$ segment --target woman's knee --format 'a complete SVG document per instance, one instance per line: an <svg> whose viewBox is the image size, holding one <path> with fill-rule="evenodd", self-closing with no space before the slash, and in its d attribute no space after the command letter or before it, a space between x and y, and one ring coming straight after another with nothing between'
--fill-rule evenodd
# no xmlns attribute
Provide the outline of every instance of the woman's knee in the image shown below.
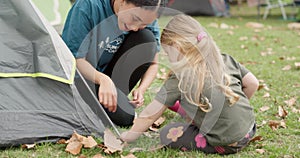
<svg viewBox="0 0 300 158"><path fill-rule="evenodd" d="M112 122L118 126L123 127L129 127L133 125L133 121L135 116L129 113L127 113L120 109L119 110L117 109L118 110L114 113L110 112L106 110L107 113Z"/></svg>
<svg viewBox="0 0 300 158"><path fill-rule="evenodd" d="M134 41L138 43L143 43L156 42L155 36L154 35L151 31L147 29L142 29L144 30L141 30L134 32L133 31L128 34L127 39L127 40Z"/></svg>

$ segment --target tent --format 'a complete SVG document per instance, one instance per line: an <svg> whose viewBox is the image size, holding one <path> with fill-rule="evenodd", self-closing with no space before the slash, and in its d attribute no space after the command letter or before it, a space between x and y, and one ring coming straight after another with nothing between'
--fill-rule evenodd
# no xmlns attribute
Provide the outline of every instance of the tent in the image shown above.
<svg viewBox="0 0 300 158"><path fill-rule="evenodd" d="M80 74L76 71L75 60L70 51L55 30L47 21L33 4L30 0L0 0L0 86L0 147L4 147L43 142L54 142L61 138L69 138L74 131L83 135L87 135L102 136L106 127L116 128L106 114L104 110L95 97ZM76 80L81 83L81 86L75 86L73 77L77 75ZM85 91L84 97L80 95L79 91Z"/></svg>
<svg viewBox="0 0 300 158"><path fill-rule="evenodd" d="M200 15L219 16L223 16L226 11L224 0L169 0L168 7L190 15Z"/></svg>

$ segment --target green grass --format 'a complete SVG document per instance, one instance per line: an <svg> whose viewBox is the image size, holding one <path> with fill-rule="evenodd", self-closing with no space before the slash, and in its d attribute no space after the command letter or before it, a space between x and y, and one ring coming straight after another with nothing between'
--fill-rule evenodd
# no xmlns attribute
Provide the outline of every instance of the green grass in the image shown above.
<svg viewBox="0 0 300 158"><path fill-rule="evenodd" d="M42 13L46 18L48 21L52 21L55 20L55 15L53 11L54 4L53 0L32 0L32 1ZM58 11L60 14L62 19L61 20L62 24L63 24L67 16L67 14L69 10L71 7L71 2L70 4L69 0L58 0L59 2L59 6Z"/></svg>
<svg viewBox="0 0 300 158"><path fill-rule="evenodd" d="M287 29L287 24L293 21L286 21L282 20L279 10L274 10L267 20L257 20L256 9L243 6L240 9L235 6L231 8L232 18L202 17L195 17L201 24L207 28L208 32L212 35L223 52L230 54L242 63L270 88L269 92L271 97L265 98L262 96L268 91L264 90L259 90L251 100L251 103L255 110L257 124L260 125L265 121L274 120L281 120L276 115L278 112L278 106L283 106L289 112L285 120L287 128L280 128L276 130L272 130L267 124L259 128L256 135L262 136L263 140L252 143L242 151L234 155L224 156L227 157L268 157L274 158L281 157L300 157L300 114L292 112L292 108L285 105L284 101L297 96L296 104L292 106L300 110L300 69L296 69L294 62L300 62L300 31L295 31ZM70 155L64 151L66 145L60 145L49 143L44 143L31 150L24 150L19 147L5 149L0 151L0 157L79 157ZM200 152L195 151L189 152L183 152L171 149L159 150L153 152L143 152L133 153L137 157L158 158L165 157L169 157L173 158L178 157L223 157L218 155L206 155ZM134 147L150 148L158 142L155 135L154 138L143 137L138 140ZM81 153L87 157L91 157L98 153L100 153L108 157L120 157L120 154L106 155L97 148L93 149L83 149ZM162 81L157 79L149 89L145 96L148 104L155 94L155 90L161 85ZM265 29L261 29L259 33L255 29L246 27L246 22L260 22L265 25ZM219 24L223 23L233 27L233 29L223 29L210 27L211 22ZM165 61L166 58L161 53L161 68L166 66ZM268 111L262 112L258 109L264 106L271 107ZM175 113L167 112L164 115L171 118L176 117ZM255 150L260 148L265 149L265 154L258 154ZM288 64L293 67L287 71L283 71L282 68ZM271 54L264 56L260 54L267 51L271 48ZM240 37L248 37L248 40L240 41ZM166 22L165 19L159 21L163 26ZM288 57L295 57L295 60L287 60ZM253 36L261 40L251 40ZM129 154L126 150L122 155ZM248 49L241 48L242 45ZM286 13L290 14L289 9Z"/></svg>

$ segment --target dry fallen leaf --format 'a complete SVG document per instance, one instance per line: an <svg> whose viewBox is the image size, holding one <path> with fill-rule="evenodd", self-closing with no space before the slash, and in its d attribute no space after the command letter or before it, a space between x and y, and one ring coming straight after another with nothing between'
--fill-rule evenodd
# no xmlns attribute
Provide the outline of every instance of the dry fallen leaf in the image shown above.
<svg viewBox="0 0 300 158"><path fill-rule="evenodd" d="M260 52L261 56L267 56L267 52L261 52L261 54Z"/></svg>
<svg viewBox="0 0 300 158"><path fill-rule="evenodd" d="M264 83L265 81L261 79L257 80L261 83Z"/></svg>
<svg viewBox="0 0 300 158"><path fill-rule="evenodd" d="M165 147L165 145L159 144L157 145L152 147L147 151L151 151L151 152L159 150Z"/></svg>
<svg viewBox="0 0 300 158"><path fill-rule="evenodd" d="M266 123L267 125L267 121L263 120L261 124L257 124L257 128L259 128L265 125Z"/></svg>
<svg viewBox="0 0 300 158"><path fill-rule="evenodd" d="M294 30L300 30L300 23L292 22L294 23L289 23L288 26L289 29Z"/></svg>
<svg viewBox="0 0 300 158"><path fill-rule="evenodd" d="M279 121L274 120L270 120L269 122L269 126L272 130L276 130L280 127L286 128L286 125L284 121L283 120Z"/></svg>
<svg viewBox="0 0 300 158"><path fill-rule="evenodd" d="M300 115L300 109L296 109L295 107L290 108L292 109L292 112L298 114L299 113Z"/></svg>
<svg viewBox="0 0 300 158"><path fill-rule="evenodd" d="M265 152L265 150L263 149L256 149L255 151L260 154L266 153Z"/></svg>
<svg viewBox="0 0 300 158"><path fill-rule="evenodd" d="M67 146L65 150L65 151L70 153L74 155L75 155L79 154L81 150L83 145L82 144L82 143L77 140L72 140L74 141L70 141Z"/></svg>
<svg viewBox="0 0 300 158"><path fill-rule="evenodd" d="M148 138L153 138L153 136L151 135L151 133L148 132L143 132L143 135L145 135L146 137L148 137ZM153 133L153 132L152 132Z"/></svg>
<svg viewBox="0 0 300 158"><path fill-rule="evenodd" d="M61 140L58 140L57 144L67 144L68 143L67 140L63 139L59 139Z"/></svg>
<svg viewBox="0 0 300 158"><path fill-rule="evenodd" d="M219 28L219 25L216 23L211 23L207 26L215 28Z"/></svg>
<svg viewBox="0 0 300 158"><path fill-rule="evenodd" d="M220 26L221 29L229 29L230 27L230 26L224 23L221 23Z"/></svg>
<svg viewBox="0 0 300 158"><path fill-rule="evenodd" d="M25 149L33 149L34 148L36 144L24 144L20 146L22 147L20 148Z"/></svg>
<svg viewBox="0 0 300 158"><path fill-rule="evenodd" d="M300 62L296 62L294 63L296 68L296 69L300 69Z"/></svg>
<svg viewBox="0 0 300 158"><path fill-rule="evenodd" d="M297 99L294 97L290 99L283 102L285 103L289 106L293 106L295 103Z"/></svg>
<svg viewBox="0 0 300 158"><path fill-rule="evenodd" d="M295 88L299 88L300 87L300 83L297 83L292 86Z"/></svg>
<svg viewBox="0 0 300 158"><path fill-rule="evenodd" d="M287 59L285 60L292 61L297 60L295 59L297 58L293 56L291 57L287 57Z"/></svg>
<svg viewBox="0 0 300 158"><path fill-rule="evenodd" d="M158 132L160 130L156 127L154 127L153 125L149 127L150 132L151 131Z"/></svg>
<svg viewBox="0 0 300 158"><path fill-rule="evenodd" d="M262 136L257 136L253 138L249 141L251 142L262 141L263 140Z"/></svg>
<svg viewBox="0 0 300 158"><path fill-rule="evenodd" d="M160 79L161 78L161 74L159 73L157 73L156 76L157 79Z"/></svg>
<svg viewBox="0 0 300 158"><path fill-rule="evenodd" d="M291 69L292 68L291 65L287 65L282 68L283 71L287 71Z"/></svg>
<svg viewBox="0 0 300 158"><path fill-rule="evenodd" d="M258 88L258 90L261 90L262 88L266 90L267 91L269 91L270 90L267 85L268 84L262 83L264 84L260 84Z"/></svg>
<svg viewBox="0 0 300 158"><path fill-rule="evenodd" d="M163 80L167 79L168 75L165 71L164 73L162 73L161 77L159 78Z"/></svg>
<svg viewBox="0 0 300 158"><path fill-rule="evenodd" d="M228 35L233 35L234 33L234 32L230 30L228 31L227 32Z"/></svg>
<svg viewBox="0 0 300 158"><path fill-rule="evenodd" d="M247 36L243 36L239 38L240 41L244 41L248 40L248 37Z"/></svg>
<svg viewBox="0 0 300 158"><path fill-rule="evenodd" d="M111 153L109 154L119 151L121 152L123 149L124 145L121 140L116 137L112 132L111 130L107 129L104 132L104 144L107 148L106 152Z"/></svg>
<svg viewBox="0 0 300 158"><path fill-rule="evenodd" d="M164 122L166 118L164 117L160 117L160 118L156 120L153 124L154 125L157 127L158 127Z"/></svg>
<svg viewBox="0 0 300 158"><path fill-rule="evenodd" d="M240 49L248 49L248 47L244 45L239 46L242 48Z"/></svg>
<svg viewBox="0 0 300 158"><path fill-rule="evenodd" d="M167 71L166 70L165 68L161 68L160 71L161 72L163 73Z"/></svg>
<svg viewBox="0 0 300 158"><path fill-rule="evenodd" d="M271 108L268 106L264 106L259 109L262 113L263 112L269 110Z"/></svg>
<svg viewBox="0 0 300 158"><path fill-rule="evenodd" d="M145 150L144 148L132 148L130 151L130 153L139 152L141 152Z"/></svg>
<svg viewBox="0 0 300 158"><path fill-rule="evenodd" d="M288 113L284 108L283 106L279 106L278 109L278 116L284 119L288 114Z"/></svg>
<svg viewBox="0 0 300 158"><path fill-rule="evenodd" d="M257 62L253 61L247 61L244 63L240 62L244 65L254 65L259 64Z"/></svg>
<svg viewBox="0 0 300 158"><path fill-rule="evenodd" d="M263 98L269 98L270 96L270 94L269 93L265 93L263 96Z"/></svg>
<svg viewBox="0 0 300 158"><path fill-rule="evenodd" d="M97 142L92 138L94 137L88 136L86 139L85 137L81 143L84 145L84 148L92 148L96 146L97 146Z"/></svg>
<svg viewBox="0 0 300 158"><path fill-rule="evenodd" d="M88 158L84 155L81 155L77 158Z"/></svg>
<svg viewBox="0 0 300 158"><path fill-rule="evenodd" d="M65 151L70 153L74 155L75 155L79 154L83 146L86 148L91 148L96 146L97 144L97 143L91 136L87 137L85 137L79 134L74 131L71 138L64 143L68 143L67 147L66 147Z"/></svg>
<svg viewBox="0 0 300 158"><path fill-rule="evenodd" d="M259 40L261 41L265 41L266 38L264 37L260 37Z"/></svg>
<svg viewBox="0 0 300 158"><path fill-rule="evenodd" d="M246 27L257 29L260 29L264 27L264 25L260 23L254 22L247 22L246 25Z"/></svg>

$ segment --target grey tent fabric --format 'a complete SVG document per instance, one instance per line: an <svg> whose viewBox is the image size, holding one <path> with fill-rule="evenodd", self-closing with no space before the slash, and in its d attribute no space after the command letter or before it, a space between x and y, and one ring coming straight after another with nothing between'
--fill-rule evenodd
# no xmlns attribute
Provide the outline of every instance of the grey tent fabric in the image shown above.
<svg viewBox="0 0 300 158"><path fill-rule="evenodd" d="M1 51L6 52L0 54L0 58L6 60L0 62L0 76L4 77L5 75L10 76L27 76L32 73L36 76L50 77L70 82L74 76L74 72L75 62L70 53L65 53L65 44L59 39L55 29L52 28L41 15L37 9L27 0L23 1L11 0L13 1L1 0L0 7L1 22L0 24L1 44L0 42ZM53 42L55 44L48 44ZM63 62L59 61L63 60Z"/></svg>
<svg viewBox="0 0 300 158"><path fill-rule="evenodd" d="M225 8L225 4L223 0L169 0L168 7L190 15L201 15L218 16L222 16L226 10Z"/></svg>
<svg viewBox="0 0 300 158"><path fill-rule="evenodd" d="M106 127L112 127L116 130L113 124L106 114L104 110L92 93L88 86L80 86L86 91L85 95L89 95L89 103L85 102L74 83L75 69L75 60L70 51L55 30L45 19L32 3L30 0L0 0L0 147L6 147L25 144L56 141L61 138L69 138L75 130L79 134L87 135L102 136ZM83 83L86 83L78 72L77 80Z"/></svg>

